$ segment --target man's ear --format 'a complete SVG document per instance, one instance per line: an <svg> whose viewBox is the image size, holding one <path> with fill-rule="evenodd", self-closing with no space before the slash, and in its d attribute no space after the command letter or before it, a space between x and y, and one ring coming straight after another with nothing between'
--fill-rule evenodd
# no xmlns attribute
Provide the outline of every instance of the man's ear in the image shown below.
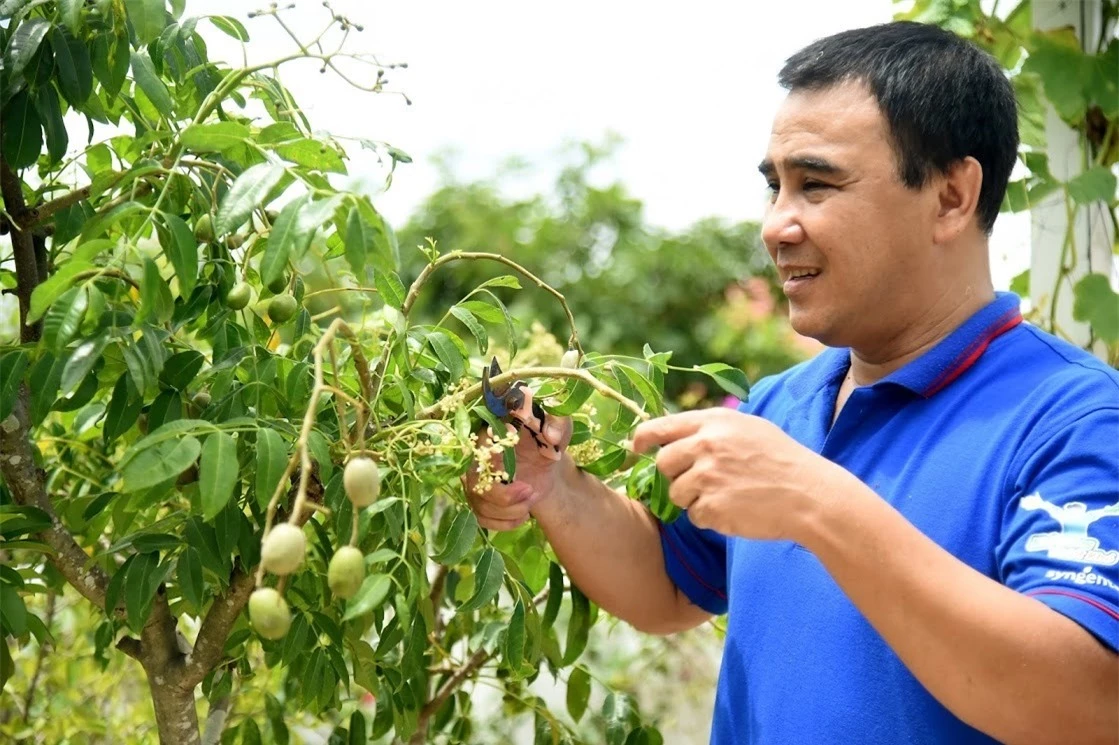
<svg viewBox="0 0 1119 745"><path fill-rule="evenodd" d="M969 156L949 166L938 182L938 209L934 231L934 240L937 244L950 242L964 232L976 218L976 211L983 180L982 165L973 157Z"/></svg>

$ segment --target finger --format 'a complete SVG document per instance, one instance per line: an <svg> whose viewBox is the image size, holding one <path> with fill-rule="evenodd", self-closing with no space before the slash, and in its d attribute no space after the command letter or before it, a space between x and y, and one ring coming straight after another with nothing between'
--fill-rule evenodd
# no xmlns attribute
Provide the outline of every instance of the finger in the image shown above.
<svg viewBox="0 0 1119 745"><path fill-rule="evenodd" d="M698 431L708 419L710 415L707 410L700 410L668 415L656 418L640 424L635 430L632 448L635 453L641 453L645 452L655 445L663 445L691 435Z"/></svg>
<svg viewBox="0 0 1119 745"><path fill-rule="evenodd" d="M516 520L504 520L485 518L479 517L478 522L481 527L492 530L501 531L511 530L521 526L528 520L529 516L526 514L523 518Z"/></svg>
<svg viewBox="0 0 1119 745"><path fill-rule="evenodd" d="M484 495L468 495L468 501L472 509L479 518L503 520L516 520L525 516L534 502L532 498L534 494L532 489L524 485L518 490L511 490L515 493L510 496L509 489L498 487L492 489Z"/></svg>
<svg viewBox="0 0 1119 745"><path fill-rule="evenodd" d="M543 431L544 439L550 444L562 450L566 448L570 442L573 432L573 422L571 417L561 417L548 415L545 424Z"/></svg>
<svg viewBox="0 0 1119 745"><path fill-rule="evenodd" d="M695 438L684 438L662 447L657 453L655 461L658 469L664 476L671 480L675 479L692 467L698 457Z"/></svg>
<svg viewBox="0 0 1119 745"><path fill-rule="evenodd" d="M694 471L690 471L685 473L670 484L669 491L670 500L675 504L682 509L687 510L700 495L700 490L697 478Z"/></svg>

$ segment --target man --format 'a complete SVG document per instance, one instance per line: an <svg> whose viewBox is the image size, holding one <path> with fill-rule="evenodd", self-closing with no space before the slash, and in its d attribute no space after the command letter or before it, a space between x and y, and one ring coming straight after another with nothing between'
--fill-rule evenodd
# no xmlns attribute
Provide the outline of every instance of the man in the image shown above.
<svg viewBox="0 0 1119 745"><path fill-rule="evenodd" d="M993 60L963 40L932 26L897 23L842 33L816 42L787 61L779 80L790 91L775 119L761 170L773 193L761 234L784 282L793 327L831 347L807 363L759 383L740 412L715 409L661 417L636 429L634 450L652 449L684 516L667 526L564 459L556 464L522 441L514 482L471 497L482 526L506 530L534 516L575 583L605 610L651 633L672 633L727 612L727 632L713 724L713 743L1119 743L1119 576L1119 519L1111 506L1119 501L1119 375L1087 354L1020 321L1017 297L993 292L986 245L1017 153L1016 112L1012 89ZM1050 537L1069 528L1074 503L1093 516L1079 551ZM570 438L570 422L556 419L546 427L549 440L562 446Z"/></svg>

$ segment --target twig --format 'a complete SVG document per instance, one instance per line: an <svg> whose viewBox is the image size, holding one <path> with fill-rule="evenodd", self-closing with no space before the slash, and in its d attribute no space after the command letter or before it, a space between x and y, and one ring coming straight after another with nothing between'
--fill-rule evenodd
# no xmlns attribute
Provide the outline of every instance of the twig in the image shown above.
<svg viewBox="0 0 1119 745"><path fill-rule="evenodd" d="M207 715L201 741L202 745L218 745L230 710L231 696L225 695L212 705Z"/></svg>
<svg viewBox="0 0 1119 745"><path fill-rule="evenodd" d="M489 661L493 653L481 648L474 653L465 665L443 684L431 700L424 704L419 714L417 722L417 730L410 740L410 745L422 745L426 740L428 723L430 719L442 706L458 687Z"/></svg>
<svg viewBox="0 0 1119 745"><path fill-rule="evenodd" d="M573 378L583 381L603 395L613 399L630 410L644 422L651 417L640 405L602 382L583 369L552 367L531 367L510 370L490 379L491 384L497 387L516 380L523 380L539 377L560 378ZM416 413L416 419L429 419L440 418L445 412L449 399L464 400L471 400L480 396L482 391L481 383L476 383L460 393L440 400Z"/></svg>
<svg viewBox="0 0 1119 745"><path fill-rule="evenodd" d="M41 674L45 658L52 646L44 639L39 646L35 668L31 678L25 699L23 717L25 725L29 720L39 678ZM49 634L55 614L57 599L57 592L50 591L47 597L46 617L43 623Z"/></svg>

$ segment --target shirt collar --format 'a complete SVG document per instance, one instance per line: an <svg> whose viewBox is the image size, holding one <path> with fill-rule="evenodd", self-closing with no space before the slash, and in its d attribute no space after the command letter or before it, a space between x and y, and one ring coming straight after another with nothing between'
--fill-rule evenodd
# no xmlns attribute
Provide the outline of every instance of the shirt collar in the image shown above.
<svg viewBox="0 0 1119 745"><path fill-rule="evenodd" d="M993 340L1021 323L1020 300L1014 293L999 292L993 301L976 313L927 352L879 381L873 386L899 385L922 397L929 398L953 382L979 359ZM850 365L850 350L846 348L830 348L823 351L811 365L805 365L789 379L790 391L797 398L816 392L827 386L837 386Z"/></svg>

